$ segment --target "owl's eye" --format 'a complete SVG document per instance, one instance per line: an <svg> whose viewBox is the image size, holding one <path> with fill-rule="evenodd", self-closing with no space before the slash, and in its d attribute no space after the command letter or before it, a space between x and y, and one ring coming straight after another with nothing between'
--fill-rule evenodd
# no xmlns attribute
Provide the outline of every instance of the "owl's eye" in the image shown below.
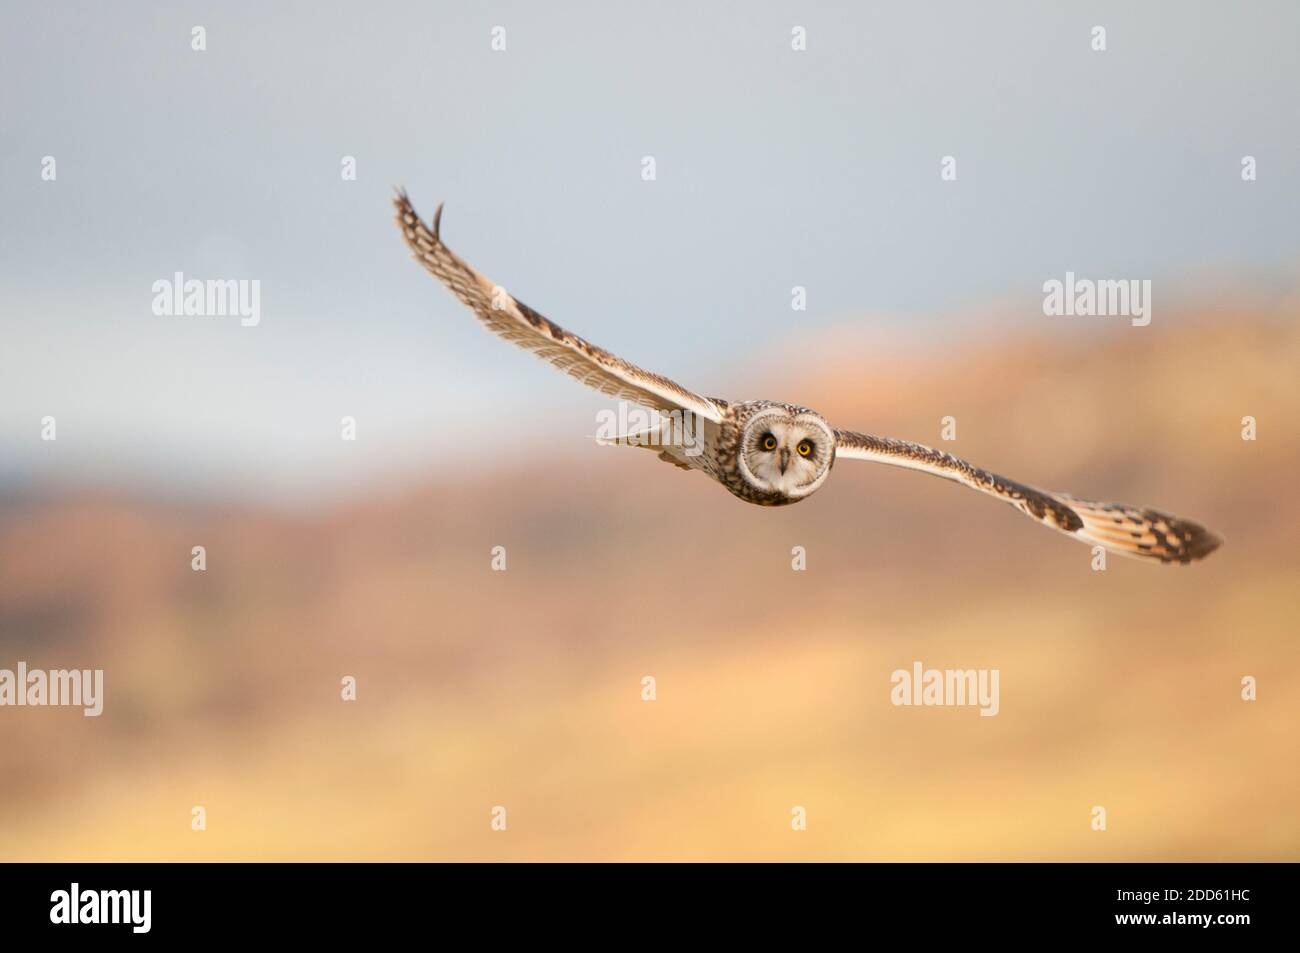
<svg viewBox="0 0 1300 953"><path fill-rule="evenodd" d="M762 441L762 446L765 451L773 451L777 446L777 440L771 433L765 435Z"/></svg>
<svg viewBox="0 0 1300 953"><path fill-rule="evenodd" d="M800 442L797 447L798 455L805 457L809 456L813 449L813 446L811 442L805 440Z"/></svg>

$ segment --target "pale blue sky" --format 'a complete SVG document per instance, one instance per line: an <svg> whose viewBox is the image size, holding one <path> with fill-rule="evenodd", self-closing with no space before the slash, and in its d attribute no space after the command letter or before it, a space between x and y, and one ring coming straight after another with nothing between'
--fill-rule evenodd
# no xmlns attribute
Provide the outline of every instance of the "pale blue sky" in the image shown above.
<svg viewBox="0 0 1300 953"><path fill-rule="evenodd" d="M0 318L3 322L0 485L21 490L38 482L158 486L177 492L283 498L363 484L379 473L434 473L448 441L486 448L541 426L580 440L596 403L559 375L494 341L408 258L391 221L390 188L403 183L426 215L445 198L444 237L470 261L539 310L602 345L709 393L746 395L740 366L716 368L720 355L758 354L794 320L811 329L864 321L944 323L990 298L1012 303L1008 321L1040 326L1041 282L1070 270L1083 275L1155 278L1174 293L1205 270L1294 282L1300 246L1300 4L1278 3L415 3L6 3L0 39ZM155 317L150 285L180 270L193 277L261 280L262 324L242 329L235 318ZM357 416L361 440L345 447L337 435L340 415ZM57 416L57 446L39 441L39 419ZM791 314L791 285L808 287L808 312ZM1260 180L1242 184L1239 161L1256 155ZM957 157L958 181L940 182L940 157ZM340 180L341 156L357 157L358 181ZM1107 27L1107 52L1089 49L1093 24ZM57 158L58 181L40 181L42 156ZM658 181L641 181L641 156L656 157ZM207 27L207 51L190 50L190 28ZM808 50L789 49L793 25L807 27ZM489 49L492 26L506 27L507 52Z"/></svg>

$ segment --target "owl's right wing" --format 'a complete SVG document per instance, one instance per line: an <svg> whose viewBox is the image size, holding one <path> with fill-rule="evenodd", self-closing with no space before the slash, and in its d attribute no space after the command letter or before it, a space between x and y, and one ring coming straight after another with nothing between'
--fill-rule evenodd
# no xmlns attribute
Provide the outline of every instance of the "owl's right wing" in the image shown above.
<svg viewBox="0 0 1300 953"><path fill-rule="evenodd" d="M438 207L430 229L418 216L404 192L400 192L394 202L401 231L416 260L442 282L490 330L503 339L533 353L595 390L664 412L684 410L716 423L721 422L723 410L716 402L692 392L665 377L643 370L555 324L493 283L462 260L441 241L439 228L442 205Z"/></svg>
<svg viewBox="0 0 1300 953"><path fill-rule="evenodd" d="M1053 493L1018 483L979 468L948 453L915 443L836 429L836 458L858 459L917 470L951 480L1005 501L1044 525L1123 555L1166 562L1186 563L1210 554L1221 544L1220 538L1199 524L1157 511L1123 504L1085 501L1063 493Z"/></svg>

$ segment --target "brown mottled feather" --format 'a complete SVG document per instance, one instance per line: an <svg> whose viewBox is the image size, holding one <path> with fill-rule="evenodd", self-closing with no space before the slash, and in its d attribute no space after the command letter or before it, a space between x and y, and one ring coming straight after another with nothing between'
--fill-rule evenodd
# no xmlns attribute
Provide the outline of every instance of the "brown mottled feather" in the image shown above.
<svg viewBox="0 0 1300 953"><path fill-rule="evenodd" d="M669 379L641 369L556 324L488 280L451 251L440 239L441 204L436 210L431 229L422 222L405 193L400 191L394 202L397 212L396 220L416 260L443 283L490 331L543 359L597 391L661 411L687 410L715 423L722 418L719 405L684 388Z"/></svg>
<svg viewBox="0 0 1300 953"><path fill-rule="evenodd" d="M975 466L948 453L910 442L836 429L836 457L859 459L915 469L958 482L1007 502L1038 521L1067 534L1097 544L1122 555L1168 563L1186 563L1210 554L1221 544L1220 538L1199 524L1153 510L1114 503L1101 503L1081 500L1067 494L1044 491L1005 478Z"/></svg>

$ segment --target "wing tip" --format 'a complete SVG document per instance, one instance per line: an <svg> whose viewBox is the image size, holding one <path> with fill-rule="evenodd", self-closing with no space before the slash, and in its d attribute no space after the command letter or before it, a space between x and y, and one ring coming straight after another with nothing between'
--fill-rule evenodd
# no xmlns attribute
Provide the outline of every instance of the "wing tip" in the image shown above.
<svg viewBox="0 0 1300 953"><path fill-rule="evenodd" d="M412 204L404 186L394 186L395 196L393 200L394 205L398 212L399 223L405 224L404 218L408 213L419 221L419 216ZM440 202L435 211L431 226L431 231L435 240L440 241L440 222L445 202Z"/></svg>
<svg viewBox="0 0 1300 953"><path fill-rule="evenodd" d="M1219 549L1224 544L1224 538L1220 535L1199 524L1184 520L1181 526L1184 536L1184 546L1185 552L1180 562L1185 563L1202 559Z"/></svg>
<svg viewBox="0 0 1300 953"><path fill-rule="evenodd" d="M1165 564L1185 565L1204 559L1224 545L1223 537L1194 521L1147 509L1121 508L1116 504L1090 504L1070 499L1070 506L1083 516L1084 527L1076 531L1078 536L1122 555ZM1123 517L1111 515L1118 512Z"/></svg>

